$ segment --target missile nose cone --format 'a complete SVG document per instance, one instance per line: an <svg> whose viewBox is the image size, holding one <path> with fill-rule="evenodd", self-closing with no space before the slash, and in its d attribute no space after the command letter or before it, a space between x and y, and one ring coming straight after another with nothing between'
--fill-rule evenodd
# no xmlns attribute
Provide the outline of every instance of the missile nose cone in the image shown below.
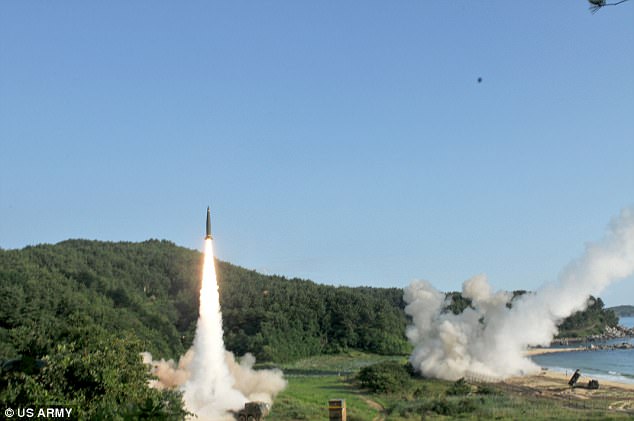
<svg viewBox="0 0 634 421"><path fill-rule="evenodd" d="M206 234L205 239L213 239L211 232L210 212L210 208L208 206L207 210L206 227Z"/></svg>

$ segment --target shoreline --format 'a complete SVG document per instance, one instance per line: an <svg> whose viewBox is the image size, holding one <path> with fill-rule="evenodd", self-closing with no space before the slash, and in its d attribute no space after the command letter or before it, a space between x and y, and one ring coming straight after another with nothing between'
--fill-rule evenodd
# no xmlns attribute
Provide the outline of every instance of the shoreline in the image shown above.
<svg viewBox="0 0 634 421"><path fill-rule="evenodd" d="M589 344L611 340L620 339L625 340L630 338L634 338L634 327L625 326L620 324L615 327L606 327L604 333L581 337L568 337L554 338L551 342L550 346L557 345L565 346L579 344Z"/></svg>
<svg viewBox="0 0 634 421"><path fill-rule="evenodd" d="M514 385L537 388L542 388L546 390L554 390L559 389L572 391L576 394L587 395L593 395L613 389L629 392L634 392L634 384L630 383L625 383L614 380L610 380L600 379L600 389L592 390L581 387L570 388L568 384L570 376L563 372L555 371L547 369L543 369L540 373L532 375L512 377L504 382ZM582 374L578 381L578 385L584 385L590 380L595 378Z"/></svg>
<svg viewBox="0 0 634 421"><path fill-rule="evenodd" d="M579 380L579 384L586 384L591 379L599 379L601 384L609 387L622 389L630 391L634 391L634 383L626 380L622 380L603 374L587 374L582 372L581 378ZM541 373L530 375L523 377L530 377L546 379L562 382L567 388L567 383L574 371L572 368L558 367L541 367ZM564 348L531 348L525 351L524 355L527 357L556 353L581 352L593 352L605 348L583 347L568 347ZM522 376L510 378L511 383L517 383L517 379L522 378ZM618 346L609 349L619 349Z"/></svg>
<svg viewBox="0 0 634 421"><path fill-rule="evenodd" d="M539 347L535 348L530 348L525 351L525 356L531 356L554 353L567 352L597 351L606 350L629 349L634 349L634 344L628 342L624 342L620 344L614 344L606 345L600 344L588 343L584 346L571 347L551 348L552 347L542 348Z"/></svg>
<svg viewBox="0 0 634 421"><path fill-rule="evenodd" d="M588 349L580 347L569 347L567 348L531 348L526 350L524 354L526 356L533 356L553 353L570 352L590 351Z"/></svg>

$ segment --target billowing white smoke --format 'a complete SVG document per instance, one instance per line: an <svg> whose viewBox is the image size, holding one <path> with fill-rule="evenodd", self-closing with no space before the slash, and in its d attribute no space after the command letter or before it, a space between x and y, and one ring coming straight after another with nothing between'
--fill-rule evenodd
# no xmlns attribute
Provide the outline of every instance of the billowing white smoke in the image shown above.
<svg viewBox="0 0 634 421"><path fill-rule="evenodd" d="M248 353L237 362L232 352L224 351L225 362L234 381L233 387L245 397L245 401L259 401L271 404L275 396L286 387L287 383L280 370L254 370L255 357ZM159 389L182 387L191 377L192 370L191 363L194 358L195 352L192 347L179 359L178 363L172 360L153 360L152 355L147 352L142 353L143 362L151 366L151 373L155 375L158 379L151 381L150 386ZM225 417L221 415L211 419L229 419L233 421L233 417Z"/></svg>
<svg viewBox="0 0 634 421"><path fill-rule="evenodd" d="M407 304L405 311L413 318L413 324L407 328L407 337L415 347L410 359L415 369L427 376L452 380L468 376L496 379L536 372L539 368L524 354L528 346L547 346L557 332L557 325L565 318L587 307L589 295L598 295L613 281L630 276L634 273L634 209L626 209L610 223L605 237L599 242L587 245L583 255L568 265L560 275L558 281L544 285L538 291L524 295L513 300L511 308L506 307L513 295L503 291L492 294L485 275L479 275L464 282L462 295L472 300L472 308L467 308L459 315L444 311L447 301L444 293L437 291L428 281L415 281L405 289L404 298Z"/></svg>
<svg viewBox="0 0 634 421"><path fill-rule="evenodd" d="M196 415L196 420L207 421L233 420L229 411L241 409L246 402L255 400L271 403L276 394L285 388L286 383L280 370L252 370L256 359L250 354L246 354L238 365L233 354L225 350L223 341L222 316L220 311L219 296L215 270L212 240L206 239L203 268L203 279L200 295L200 308L196 334L192 348L181 358L178 364L166 360L154 361L149 353L143 353L144 362L151 365L152 372L159 378L150 385L159 388L179 387L183 390L186 408Z"/></svg>
<svg viewBox="0 0 634 421"><path fill-rule="evenodd" d="M191 376L183 386L185 403L188 409L200 418L211 419L216 419L226 414L228 410L241 408L247 400L243 394L234 388L235 380L231 374L225 360L225 351L223 339L222 320L219 301L219 293L216 278L212 240L208 238L205 243L202 284L200 294L199 316L196 333L193 345L194 353L191 363Z"/></svg>
<svg viewBox="0 0 634 421"><path fill-rule="evenodd" d="M150 352L142 352L143 363L150 365L150 372L158 378L150 381L150 386L159 389L169 389L182 386L190 377L190 366L194 353L193 349L189 349L184 355L180 357L178 364L171 360L154 360Z"/></svg>

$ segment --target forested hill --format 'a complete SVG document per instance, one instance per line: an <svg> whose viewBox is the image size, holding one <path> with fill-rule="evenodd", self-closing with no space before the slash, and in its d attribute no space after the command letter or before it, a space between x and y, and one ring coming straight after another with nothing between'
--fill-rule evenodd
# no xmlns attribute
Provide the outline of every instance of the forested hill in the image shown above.
<svg viewBox="0 0 634 421"><path fill-rule="evenodd" d="M634 306L630 305L623 305L619 306L615 306L608 309L614 311L617 316L620 317L634 317Z"/></svg>
<svg viewBox="0 0 634 421"><path fill-rule="evenodd" d="M71 342L72 338L107 332L139 339L143 347L158 357L172 358L180 355L191 345L197 319L202 256L199 252L179 247L170 242L153 240L137 243L69 240L53 245L40 245L17 250L0 250L0 360L28 354L36 358L52 353L58 345ZM401 289L353 288L319 285L310 281L263 275L225 262L217 262L226 346L239 355L251 351L261 360L282 361L320 353L357 349L386 354L405 353L409 349L404 336L406 321Z"/></svg>
<svg viewBox="0 0 634 421"><path fill-rule="evenodd" d="M140 243L69 240L53 245L39 245L17 250L0 250L0 360L28 354L36 359L51 352L58 346L86 336L104 336L102 332L135 338L143 348L158 357L177 358L191 345L197 320L202 257L200 253L165 241L151 240ZM337 287L317 284L311 281L263 275L219 260L217 264L226 347L239 355L250 351L261 361L285 361L322 353L332 353L354 349L383 354L402 354L410 351L404 335L407 322L401 288ZM617 323L613 313L604 311L602 301L598 300L588 311L571 316L561 326L563 336L600 333L605 325ZM453 300L452 311L459 311L470 303L457 293L449 293Z"/></svg>

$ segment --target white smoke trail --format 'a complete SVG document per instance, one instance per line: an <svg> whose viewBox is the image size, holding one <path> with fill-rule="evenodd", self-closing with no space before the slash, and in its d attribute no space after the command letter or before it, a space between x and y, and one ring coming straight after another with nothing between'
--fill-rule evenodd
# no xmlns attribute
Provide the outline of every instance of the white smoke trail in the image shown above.
<svg viewBox="0 0 634 421"><path fill-rule="evenodd" d="M151 386L158 388L167 388L180 387L184 392L183 396L187 410L195 414L197 420L204 421L233 420L229 411L241 409L247 401L262 401L270 404L278 393L285 388L286 383L280 370L252 370L256 359L250 354L246 354L238 365L233 354L225 350L223 341L222 318L219 301L219 295L215 269L212 240L206 238L203 268L203 279L200 294L199 318L193 346L181 358L178 364L171 360L153 361L150 353L143 353L143 361L151 366L151 371L159 379L151 382Z"/></svg>
<svg viewBox="0 0 634 421"><path fill-rule="evenodd" d="M188 409L200 418L209 419L216 419L226 414L228 410L241 408L247 401L246 397L234 387L235 380L230 372L225 360L225 354L218 288L216 278L212 240L208 238L205 243L202 284L200 294L199 316L196 333L193 345L195 352L191 362L190 377L183 387L185 403Z"/></svg>
<svg viewBox="0 0 634 421"><path fill-rule="evenodd" d="M503 378L535 372L539 368L524 354L528 346L547 346L557 332L557 325L565 318L587 307L589 295L598 295L613 281L631 276L634 272L634 209L625 209L610 224L604 238L599 242L587 245L584 254L565 268L556 282L544 285L537 292L526 294L513 300L512 308L506 307L513 294L503 291L492 294L485 276L479 275L463 283L463 295L472 300L472 307L458 315L442 311L447 304L445 296L426 281L415 281L405 290L404 297L407 304L405 311L412 317L413 323L407 330L408 339L416 346L409 360L423 375L451 380L472 376L492 378Z"/></svg>

